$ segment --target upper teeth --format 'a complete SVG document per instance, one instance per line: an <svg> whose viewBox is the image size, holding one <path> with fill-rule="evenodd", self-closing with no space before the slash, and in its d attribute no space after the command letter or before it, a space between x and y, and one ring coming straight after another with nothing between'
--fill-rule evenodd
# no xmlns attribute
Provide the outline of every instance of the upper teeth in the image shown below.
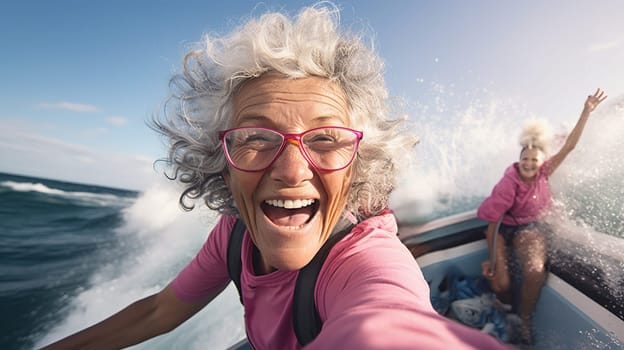
<svg viewBox="0 0 624 350"><path fill-rule="evenodd" d="M305 199L287 200L283 200L275 199L273 200L266 200L265 203L266 203L273 206L280 207L288 209L296 209L304 207L313 204L315 200L313 199Z"/></svg>

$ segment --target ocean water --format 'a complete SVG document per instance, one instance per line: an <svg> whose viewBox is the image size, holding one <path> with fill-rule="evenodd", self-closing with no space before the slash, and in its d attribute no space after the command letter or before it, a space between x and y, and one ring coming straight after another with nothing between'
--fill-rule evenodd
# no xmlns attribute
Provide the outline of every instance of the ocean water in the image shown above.
<svg viewBox="0 0 624 350"><path fill-rule="evenodd" d="M215 221L214 213L200 205L191 212L183 212L178 205L179 190L172 183L155 183L140 193L0 173L0 349L35 349L104 319L132 302L162 289L198 251ZM417 122L421 141L414 154L414 161L391 198L391 205L401 223L413 224L476 208L498 180L507 166L517 159L518 147L508 134L522 126L519 116L528 112L508 101L490 101L485 104L474 103L468 108L430 107L413 116ZM592 116L580 143L551 180L555 198L557 231L615 257L624 257L624 153L621 148L624 131L624 99L612 98ZM173 332L138 345L132 349L225 349L244 336L243 315L235 289L231 285L215 301ZM616 289L622 279L622 271L610 271ZM568 130L572 125L554 125L554 130ZM590 256L587 263L602 265ZM569 121L573 124L578 116L570 116Z"/></svg>
<svg viewBox="0 0 624 350"><path fill-rule="evenodd" d="M136 300L162 289L194 255L201 246L214 222L214 215L204 207L187 214L177 207L177 191L172 185L156 184L141 193L101 187L83 185L0 173L0 349L34 349L54 341L101 320ZM244 336L242 308L239 304L235 289L229 287L218 299L172 333L135 346L136 349L224 349Z"/></svg>

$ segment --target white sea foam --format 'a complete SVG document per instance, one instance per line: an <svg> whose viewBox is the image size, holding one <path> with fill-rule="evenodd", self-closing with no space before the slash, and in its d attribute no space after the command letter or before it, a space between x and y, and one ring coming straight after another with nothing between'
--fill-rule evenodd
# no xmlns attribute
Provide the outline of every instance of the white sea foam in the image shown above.
<svg viewBox="0 0 624 350"><path fill-rule="evenodd" d="M609 98L591 115L579 144L570 154L551 181L553 191L558 194L557 198L562 211L569 217L574 217L578 223L589 225L597 231L624 239L624 153L621 148L624 137L624 96L619 98Z"/></svg>
<svg viewBox="0 0 624 350"><path fill-rule="evenodd" d="M66 191L49 187L41 183L6 181L1 181L0 185L17 192L35 192L67 199L77 201L83 204L102 206L125 206L130 204L134 199L107 193L82 192L78 191Z"/></svg>
<svg viewBox="0 0 624 350"><path fill-rule="evenodd" d="M391 198L391 206L395 211L400 221L414 223L429 219L437 214L472 209L472 207L464 208L466 200L485 197L502 175L506 167L517 158L519 148L512 133L520 128L521 122L517 116L529 114L511 101L492 98L488 101L482 100L474 101L471 105L453 110L446 106L442 108L422 107L420 114L414 117L421 142L416 146L414 167L405 172Z"/></svg>
<svg viewBox="0 0 624 350"><path fill-rule="evenodd" d="M20 192L39 192L49 194L64 194L65 192L60 190L52 189L40 183L20 182L8 181L0 182L0 185L7 187L15 191Z"/></svg>

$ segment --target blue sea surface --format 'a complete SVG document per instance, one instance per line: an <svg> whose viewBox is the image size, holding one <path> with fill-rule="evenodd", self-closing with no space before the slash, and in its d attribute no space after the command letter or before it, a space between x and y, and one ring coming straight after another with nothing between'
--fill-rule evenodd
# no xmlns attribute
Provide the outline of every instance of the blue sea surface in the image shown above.
<svg viewBox="0 0 624 350"><path fill-rule="evenodd" d="M122 224L122 210L132 204L138 196L135 192L4 174L0 174L0 303L3 309L0 313L0 349L26 348L32 344L30 338L34 334L44 331L44 326L54 321L56 312L73 292L87 283L90 275L97 267L104 251L108 252L117 250L120 242L112 232Z"/></svg>
<svg viewBox="0 0 624 350"><path fill-rule="evenodd" d="M184 213L178 206L176 193L164 187L153 187L142 193L137 192L0 173L0 349L6 350L38 348L100 321L134 301L154 293L164 287L197 252L214 222L213 215ZM223 298L219 298L188 322L171 333L134 347L138 349L205 348L224 348L234 343L243 336L242 311L234 291L228 288Z"/></svg>

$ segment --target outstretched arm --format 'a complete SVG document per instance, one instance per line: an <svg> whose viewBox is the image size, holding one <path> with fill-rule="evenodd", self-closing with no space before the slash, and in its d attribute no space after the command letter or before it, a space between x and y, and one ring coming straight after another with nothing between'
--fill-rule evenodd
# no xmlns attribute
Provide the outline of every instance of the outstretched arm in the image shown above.
<svg viewBox="0 0 624 350"><path fill-rule="evenodd" d="M585 102L583 110L578 121L566 140L562 147L552 158L551 164L548 175L550 175L554 172L567 156L576 146L580 138L590 114L599 104L608 97L604 93L599 87L594 94L588 96Z"/></svg>
<svg viewBox="0 0 624 350"><path fill-rule="evenodd" d="M180 300L174 294L170 285L160 292L145 298L134 303L107 319L97 324L43 348L42 350L71 349L121 349L170 331L189 318L206 305L213 298L195 303L191 303Z"/></svg>

